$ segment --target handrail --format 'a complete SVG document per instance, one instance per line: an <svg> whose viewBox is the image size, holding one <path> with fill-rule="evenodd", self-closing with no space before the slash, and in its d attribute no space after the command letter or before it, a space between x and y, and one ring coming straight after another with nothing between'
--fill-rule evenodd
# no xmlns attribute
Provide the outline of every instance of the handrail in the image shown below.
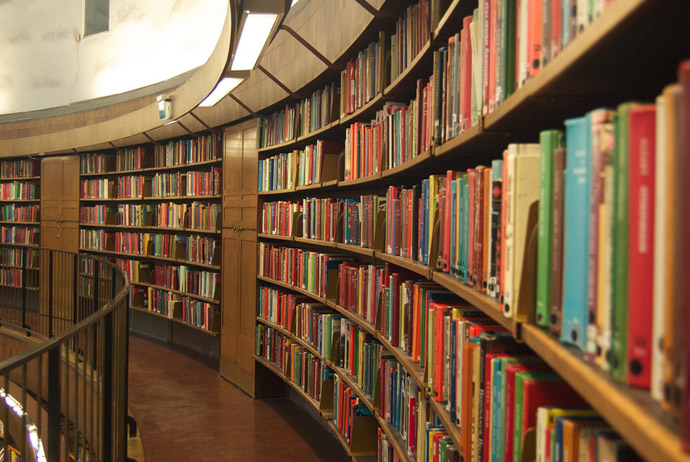
<svg viewBox="0 0 690 462"><path fill-rule="evenodd" d="M22 352L0 362L0 421L5 431L0 437L0 448L17 452L26 460L49 461L72 460L124 460L126 456L126 437L129 301L127 295L131 286L130 280L117 265L94 256L43 248L29 244L0 244L0 325L18 329L11 335L5 335L3 340L10 349L20 341L22 334L39 337L29 347L22 342Z"/></svg>

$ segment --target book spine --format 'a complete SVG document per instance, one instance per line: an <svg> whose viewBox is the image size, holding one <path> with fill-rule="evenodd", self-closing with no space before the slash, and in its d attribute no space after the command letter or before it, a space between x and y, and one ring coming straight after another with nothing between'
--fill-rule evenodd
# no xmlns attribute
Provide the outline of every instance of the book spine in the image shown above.
<svg viewBox="0 0 690 462"><path fill-rule="evenodd" d="M628 383L634 386L645 388L650 388L651 378L652 320L654 263L653 247L654 239L654 213L655 143L656 109L654 105L646 105L631 109L630 114L629 239L628 305Z"/></svg>

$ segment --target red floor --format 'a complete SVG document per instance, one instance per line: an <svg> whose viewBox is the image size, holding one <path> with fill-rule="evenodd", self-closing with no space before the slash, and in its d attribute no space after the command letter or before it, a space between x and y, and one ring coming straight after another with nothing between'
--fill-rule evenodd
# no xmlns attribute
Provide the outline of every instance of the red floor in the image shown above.
<svg viewBox="0 0 690 462"><path fill-rule="evenodd" d="M215 370L163 345L131 336L130 346L129 407L139 426L146 462L231 461L245 462L286 461L315 462L348 460L338 441L311 417L289 400L254 400L234 386L218 376Z"/></svg>

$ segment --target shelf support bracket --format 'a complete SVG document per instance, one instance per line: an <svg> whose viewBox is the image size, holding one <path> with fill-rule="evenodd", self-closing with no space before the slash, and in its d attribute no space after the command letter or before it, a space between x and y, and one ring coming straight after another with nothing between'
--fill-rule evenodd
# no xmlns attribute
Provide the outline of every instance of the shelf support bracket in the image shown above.
<svg viewBox="0 0 690 462"><path fill-rule="evenodd" d="M290 27L284 24L280 27L284 30L294 38L301 44L310 52L325 64L328 68L333 69L337 69L340 67L333 63L311 45L311 43L306 40Z"/></svg>
<svg viewBox="0 0 690 462"><path fill-rule="evenodd" d="M258 69L262 72L271 80L289 95L289 96L294 97L295 93L284 84L276 77L262 66L263 65L258 64Z"/></svg>
<svg viewBox="0 0 690 462"><path fill-rule="evenodd" d="M189 114L194 118L208 130L211 130L211 127L208 125L199 117L192 111L190 111Z"/></svg>

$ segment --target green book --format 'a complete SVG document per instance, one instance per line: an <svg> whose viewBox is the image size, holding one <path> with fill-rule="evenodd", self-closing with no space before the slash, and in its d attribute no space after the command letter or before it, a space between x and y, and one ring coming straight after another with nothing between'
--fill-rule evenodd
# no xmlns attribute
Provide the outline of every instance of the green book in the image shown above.
<svg viewBox="0 0 690 462"><path fill-rule="evenodd" d="M628 239L629 219L628 202L629 180L629 135L628 131L629 121L629 111L636 103L626 103L619 106L614 118L615 146L613 154L614 174L614 215L612 237L613 242L612 251L612 283L611 354L610 362L611 373L615 380L625 381L627 374L627 324L628 292Z"/></svg>
<svg viewBox="0 0 690 462"><path fill-rule="evenodd" d="M514 404L514 420L513 435L508 435L513 437L513 460L517 461L521 461L522 447L523 419L524 395L524 384L525 380L554 380L558 379L558 375L553 372L520 371L515 374L515 386L514 391L515 395Z"/></svg>
<svg viewBox="0 0 690 462"><path fill-rule="evenodd" d="M554 151L563 145L564 136L562 130L549 130L540 132L540 145L541 149L540 166L540 186L538 232L537 284L536 303L536 324L545 328L549 326L549 317L551 294L552 241L553 217L553 169Z"/></svg>
<svg viewBox="0 0 690 462"><path fill-rule="evenodd" d="M505 31L502 35L503 40L502 45L503 50L501 68L501 74L502 100L504 100L514 93L515 89L515 53L516 45L515 41L516 31L516 0L505 0L503 15L504 20L503 27Z"/></svg>

